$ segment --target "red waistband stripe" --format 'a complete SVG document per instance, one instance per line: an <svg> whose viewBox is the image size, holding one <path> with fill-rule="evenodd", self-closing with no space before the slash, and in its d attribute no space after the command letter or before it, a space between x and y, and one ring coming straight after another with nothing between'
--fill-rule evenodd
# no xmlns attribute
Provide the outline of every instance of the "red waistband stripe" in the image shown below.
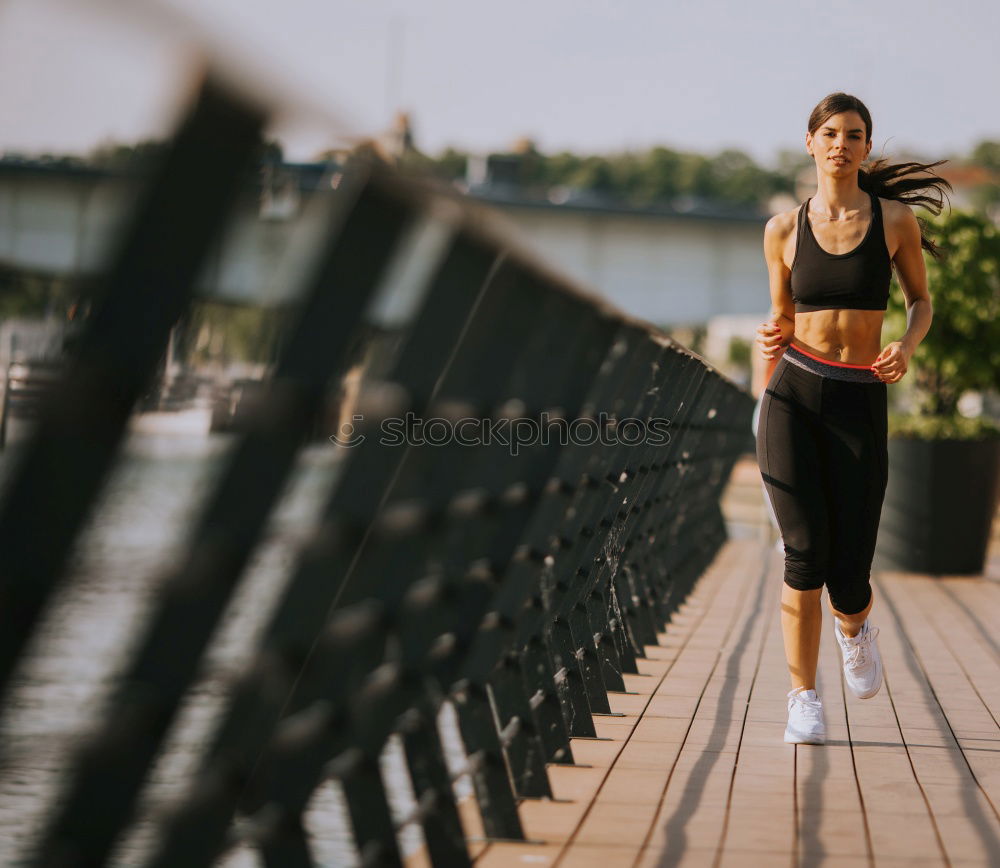
<svg viewBox="0 0 1000 868"><path fill-rule="evenodd" d="M859 365L836 362L821 358L793 344L789 344L785 351L793 350L821 363L837 367L856 369L870 370L872 365Z"/></svg>

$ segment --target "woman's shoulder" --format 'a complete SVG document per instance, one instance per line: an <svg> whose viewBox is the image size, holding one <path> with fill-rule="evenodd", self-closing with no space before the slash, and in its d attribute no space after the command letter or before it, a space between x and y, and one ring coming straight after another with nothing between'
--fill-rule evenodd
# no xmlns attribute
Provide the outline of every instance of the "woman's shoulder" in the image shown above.
<svg viewBox="0 0 1000 868"><path fill-rule="evenodd" d="M885 241L891 259L895 261L900 252L910 251L917 254L922 247L922 235L920 225L912 208L903 201L879 198L882 209Z"/></svg>
<svg viewBox="0 0 1000 868"><path fill-rule="evenodd" d="M794 208L776 213L767 222L765 226L765 240L782 241L788 239L796 230L798 214L801 204Z"/></svg>
<svg viewBox="0 0 1000 868"><path fill-rule="evenodd" d="M894 199L881 197L877 197L879 202L884 221L888 223L899 224L912 222L916 222L915 216L911 207L904 202Z"/></svg>
<svg viewBox="0 0 1000 868"><path fill-rule="evenodd" d="M919 237L920 233L919 224L912 208L904 202L898 200L879 197L882 214L882 219L886 229L886 237L900 238Z"/></svg>

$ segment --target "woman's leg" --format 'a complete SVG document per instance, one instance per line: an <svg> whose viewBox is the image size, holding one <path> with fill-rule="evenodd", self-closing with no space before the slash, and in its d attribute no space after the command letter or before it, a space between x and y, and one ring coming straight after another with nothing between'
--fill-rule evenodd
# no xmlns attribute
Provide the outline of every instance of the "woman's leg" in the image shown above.
<svg viewBox="0 0 1000 868"><path fill-rule="evenodd" d="M783 583L781 597L781 621L786 657L792 688L815 689L822 622L822 610L820 599L822 588L804 591L798 591Z"/></svg>
<svg viewBox="0 0 1000 868"><path fill-rule="evenodd" d="M874 598L873 589L868 603L866 607L858 613L848 614L839 611L834 605L832 598L828 598L829 607L832 613L839 623L840 628L844 635L851 638L857 635L868 616L873 606Z"/></svg>
<svg viewBox="0 0 1000 868"><path fill-rule="evenodd" d="M782 359L762 402L757 433L757 458L763 481L776 516L784 543L785 563L781 601L781 619L787 662L793 687L814 688L822 622L821 591L828 573L830 546L826 495L823 483L821 437L818 423L822 377L794 367Z"/></svg>
<svg viewBox="0 0 1000 868"><path fill-rule="evenodd" d="M762 483L762 495L770 522L771 526L777 531L778 537L775 544L776 550L783 552L783 544L780 534L780 527L770 498L767 493L766 486ZM756 403L752 417L751 428L753 434L756 439L759 425L759 417L763 400L765 396L765 392L761 391Z"/></svg>
<svg viewBox="0 0 1000 868"><path fill-rule="evenodd" d="M826 468L826 483L830 492L831 536L830 572L828 583L830 606L845 636L852 637L858 633L872 608L873 595L870 583L870 573L888 475L886 427L886 384L857 384L830 381L824 397L825 450L829 457Z"/></svg>

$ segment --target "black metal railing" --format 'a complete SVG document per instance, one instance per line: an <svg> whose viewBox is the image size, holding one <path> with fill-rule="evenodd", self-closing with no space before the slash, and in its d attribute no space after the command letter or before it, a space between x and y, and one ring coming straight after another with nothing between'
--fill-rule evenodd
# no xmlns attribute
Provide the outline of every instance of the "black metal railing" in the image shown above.
<svg viewBox="0 0 1000 868"><path fill-rule="evenodd" d="M356 420L363 442L342 448L342 468L328 493L314 534L302 548L243 676L233 686L186 795L160 823L146 866L208 865L237 843L252 844L268 866L314 865L302 817L316 788L333 777L342 787L361 864L400 864L399 824L390 810L379 759L390 737L401 738L416 804L404 824L418 824L434 865L468 865L467 844L436 720L443 702L453 704L482 825L488 838L522 838L518 800L551 796L546 765L574 763L570 737L595 737L593 714L610 713L608 693L625 689L624 681L726 539L719 497L737 457L748 449L752 398L684 347L560 279L510 244L472 205L372 164L357 163L334 192L329 231L270 376L246 416L179 557L172 563L97 730L66 770L65 789L36 843L34 865L102 865L135 816L137 799L303 446L323 409L330 382L344 373L353 337L373 323L395 331L367 384ZM261 112L211 84L206 85L124 237L97 304L56 387L47 393L35 430L0 500L0 700L66 567L69 554L115 463L129 415L165 351L170 328L190 302L192 282L236 195L265 119Z"/></svg>

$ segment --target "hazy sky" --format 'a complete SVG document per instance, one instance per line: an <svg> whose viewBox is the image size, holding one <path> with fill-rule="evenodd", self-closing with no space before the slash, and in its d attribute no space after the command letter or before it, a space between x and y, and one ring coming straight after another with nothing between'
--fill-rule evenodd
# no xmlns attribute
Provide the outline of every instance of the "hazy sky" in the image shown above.
<svg viewBox="0 0 1000 868"><path fill-rule="evenodd" d="M810 2L585 2L581 0L509 0L499 4L457 0L331 2L327 0L79 0L73 5L47 0L5 0L0 7L0 150L81 151L109 138L127 141L164 132L180 104L196 52L193 35L229 52L232 65L253 72L252 91L270 93L285 114L276 129L292 158L306 158L346 134L369 135L385 126L396 107L411 111L418 147L433 153L449 144L474 150L507 147L517 136L532 136L543 150L609 151L660 144L709 152L736 146L767 162L782 148L801 148L807 116L815 103L832 90L846 90L864 99L875 117L874 151L912 148L931 158L965 151L980 138L1000 138L1000 4L995 0L961 0L932 8L904 0Z"/></svg>

